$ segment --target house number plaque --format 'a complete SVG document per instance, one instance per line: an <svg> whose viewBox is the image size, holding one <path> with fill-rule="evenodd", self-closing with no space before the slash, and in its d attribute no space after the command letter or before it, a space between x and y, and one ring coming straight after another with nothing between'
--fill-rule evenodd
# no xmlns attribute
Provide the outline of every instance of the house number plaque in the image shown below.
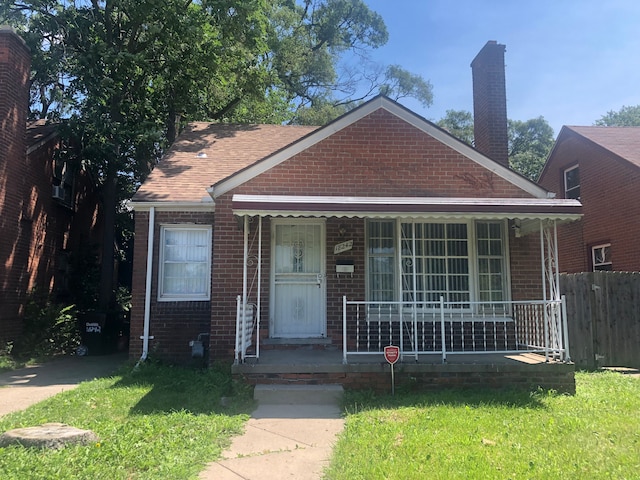
<svg viewBox="0 0 640 480"><path fill-rule="evenodd" d="M353 240L349 240L335 245L334 248L334 254L338 254L347 251L351 250L353 247Z"/></svg>

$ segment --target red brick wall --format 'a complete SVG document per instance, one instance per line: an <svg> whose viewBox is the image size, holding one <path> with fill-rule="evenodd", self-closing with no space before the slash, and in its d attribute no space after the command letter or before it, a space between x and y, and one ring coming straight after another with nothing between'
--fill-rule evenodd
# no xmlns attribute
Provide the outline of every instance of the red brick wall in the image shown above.
<svg viewBox="0 0 640 480"><path fill-rule="evenodd" d="M291 159L236 189L234 193L304 195L407 196L514 197L526 198L530 195L431 137L410 126L400 119L383 110L379 110L355 124L342 130Z"/></svg>
<svg viewBox="0 0 640 480"><path fill-rule="evenodd" d="M21 331L20 313L21 307L21 290L18 284L20 277L13 274L12 266L18 254L16 239L25 235L22 231L25 227L20 223L23 191L23 174L25 170L26 156L25 138L29 99L28 85L30 70L30 55L28 49L20 37L4 26L0 31L0 197L0 229L3 233L0 237L0 290L2 294L0 300L0 344L16 339Z"/></svg>
<svg viewBox="0 0 640 480"><path fill-rule="evenodd" d="M637 187L640 183L640 168L634 166L596 145L574 134L569 134L556 146L552 158L540 181L545 188L557 193L558 198L564 198L563 171L578 164L581 187L581 202L583 206L583 219L579 222L562 226L558 230L560 258L560 271L572 273L592 270L591 257L591 247L602 243L611 243L611 252L614 271L640 271L640 248L638 248L638 238L640 234L640 192Z"/></svg>
<svg viewBox="0 0 640 480"><path fill-rule="evenodd" d="M80 171L75 178L75 195L73 209L63 206L52 198L54 150L59 146L58 137L44 137L48 140L37 147L27 144L26 136L29 93L30 56L27 48L19 37L10 30L2 29L0 35L0 118L1 123L0 134L0 229L3 233L0 237L0 334L0 345L17 339L22 331L22 316L27 293L35 288L47 293L65 294L62 285L55 283L61 281L59 259L62 252L73 254L80 246L98 242L100 230L96 195L88 176ZM32 149L27 156L27 147Z"/></svg>
<svg viewBox="0 0 640 480"><path fill-rule="evenodd" d="M510 232L510 237L509 241L510 249L511 284L512 290L512 300L539 300L543 299L540 242L539 231L519 238L514 237L513 232Z"/></svg>
<svg viewBox="0 0 640 480"><path fill-rule="evenodd" d="M505 365L485 363L474 365L418 365L396 364L394 374L395 388L401 391L413 391L420 392L450 388L469 389L467 388L518 389L536 391L541 388L545 390L554 390L561 393L575 394L575 373L573 364L550 364L528 365L524 368L519 365ZM245 374L234 372L234 378L249 385L266 384L275 385L340 384L347 390L371 390L381 393L389 393L391 389L389 366L385 364L344 365L341 372L283 373L278 374L252 373Z"/></svg>
<svg viewBox="0 0 640 480"><path fill-rule="evenodd" d="M211 318L211 301L175 302L158 302L158 265L160 230L162 224L187 224L212 225L214 221L213 213L181 212L156 212L155 216L153 268L151 296L150 325L149 334L154 337L149 344L149 354L176 363L188 363L192 361L189 341L197 339L199 333L209 333ZM138 359L142 353L142 342L140 338L143 333L145 296L147 251L149 216L149 212L136 212L135 217L134 264L133 273L131 325L129 354L132 359Z"/></svg>

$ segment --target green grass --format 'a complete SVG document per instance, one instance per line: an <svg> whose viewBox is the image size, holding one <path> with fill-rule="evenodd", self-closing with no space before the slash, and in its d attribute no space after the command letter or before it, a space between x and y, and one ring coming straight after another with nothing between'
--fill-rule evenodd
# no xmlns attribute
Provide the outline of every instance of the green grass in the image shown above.
<svg viewBox="0 0 640 480"><path fill-rule="evenodd" d="M519 392L471 391L450 391L413 395L401 395L380 397L351 394L347 397L348 413L345 429L339 439L326 475L327 479L515 479L640 479L640 379L609 372L605 373L576 373L577 394L573 396L539 392L534 394Z"/></svg>
<svg viewBox="0 0 640 480"><path fill-rule="evenodd" d="M0 432L15 428L31 426L49 422L62 422L75 427L95 431L100 441L88 446L69 446L57 451L13 446L0 449L0 477L10 479L146 479L195 479L206 463L218 459L233 435L240 433L252 407L248 390L238 387L234 393L228 368L221 367L202 371L146 364L135 370L123 369L120 375L84 383L74 390L65 392L20 412L0 418ZM233 393L234 397L230 406L222 407L220 399Z"/></svg>

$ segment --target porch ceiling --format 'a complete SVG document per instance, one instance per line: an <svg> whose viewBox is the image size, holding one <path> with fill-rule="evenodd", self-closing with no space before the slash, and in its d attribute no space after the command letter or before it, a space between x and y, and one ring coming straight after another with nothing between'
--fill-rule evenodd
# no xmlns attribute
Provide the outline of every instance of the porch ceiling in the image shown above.
<svg viewBox="0 0 640 480"><path fill-rule="evenodd" d="M238 216L317 217L437 219L486 219L491 220L506 219L519 220L524 223L534 220L574 221L582 217L580 201L569 199L508 198L464 198L442 197L381 197L250 195L235 194L232 200L233 213Z"/></svg>

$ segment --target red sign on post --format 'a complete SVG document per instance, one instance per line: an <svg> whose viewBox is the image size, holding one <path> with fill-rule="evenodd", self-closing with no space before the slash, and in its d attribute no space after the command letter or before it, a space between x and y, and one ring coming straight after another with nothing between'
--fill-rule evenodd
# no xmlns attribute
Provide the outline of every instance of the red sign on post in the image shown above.
<svg viewBox="0 0 640 480"><path fill-rule="evenodd" d="M387 362L392 365L396 363L399 359L399 347L397 346L390 345L384 347L384 355Z"/></svg>

